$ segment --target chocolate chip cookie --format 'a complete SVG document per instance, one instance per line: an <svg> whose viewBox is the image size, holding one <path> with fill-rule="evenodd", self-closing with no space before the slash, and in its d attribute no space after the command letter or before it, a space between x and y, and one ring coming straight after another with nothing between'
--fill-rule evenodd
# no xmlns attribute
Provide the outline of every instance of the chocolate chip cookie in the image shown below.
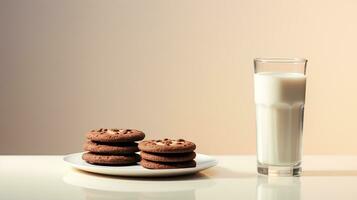
<svg viewBox="0 0 357 200"><path fill-rule="evenodd" d="M193 160L196 156L196 154L195 152L183 153L175 153L171 154L167 153L165 154L159 153L161 154L155 153L149 153L141 151L140 155L142 159L149 160L147 161L161 162L174 163L181 162L185 162Z"/></svg>
<svg viewBox="0 0 357 200"><path fill-rule="evenodd" d="M106 165L129 165L134 164L140 161L140 156L137 154L119 155L104 155L92 153L85 153L82 155L82 159L89 163L93 164Z"/></svg>
<svg viewBox="0 0 357 200"><path fill-rule="evenodd" d="M153 169L169 169L186 168L194 167L196 166L196 162L193 160L185 162L168 163L156 162L151 161L143 159L142 159L140 163L144 168Z"/></svg>
<svg viewBox="0 0 357 200"><path fill-rule="evenodd" d="M139 151L138 146L138 144L134 142L124 143L103 143L99 142L87 141L84 145L84 150L87 151L99 154L110 154L114 155L121 154L131 154Z"/></svg>
<svg viewBox="0 0 357 200"><path fill-rule="evenodd" d="M195 144L189 141L187 141L183 139L174 140L165 138L166 139L160 140L149 140L140 142L138 147L141 151L155 153L184 153L191 152L195 150L196 146Z"/></svg>
<svg viewBox="0 0 357 200"><path fill-rule="evenodd" d="M93 130L86 134L87 139L97 142L110 143L131 142L138 141L144 139L145 135L142 131L137 130L133 129L115 129L99 128L101 129L97 129Z"/></svg>

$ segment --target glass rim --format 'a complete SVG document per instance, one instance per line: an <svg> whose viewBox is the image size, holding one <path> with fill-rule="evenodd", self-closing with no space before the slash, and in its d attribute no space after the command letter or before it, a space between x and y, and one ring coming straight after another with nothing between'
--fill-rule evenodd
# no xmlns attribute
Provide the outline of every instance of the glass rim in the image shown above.
<svg viewBox="0 0 357 200"><path fill-rule="evenodd" d="M259 57L261 58L256 58L255 57L254 62L267 63L288 63L292 64L297 63L306 63L308 60L304 58L300 58L294 57L290 58L286 57L269 57L263 58L265 57Z"/></svg>

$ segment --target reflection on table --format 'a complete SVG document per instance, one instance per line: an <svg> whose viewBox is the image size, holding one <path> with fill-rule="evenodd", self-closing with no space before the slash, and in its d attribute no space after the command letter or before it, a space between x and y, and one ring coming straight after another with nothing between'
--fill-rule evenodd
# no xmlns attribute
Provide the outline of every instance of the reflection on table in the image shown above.
<svg viewBox="0 0 357 200"><path fill-rule="evenodd" d="M81 188L84 193L86 199L90 200L101 199L107 200L122 199L152 199L195 200L195 192L200 189L210 187L215 184L213 180L208 180L198 175L190 176L171 178L154 178L150 179L130 178L125 178L121 177L97 175L76 170L72 170L63 177L63 181L68 184Z"/></svg>
<svg viewBox="0 0 357 200"><path fill-rule="evenodd" d="M198 175L166 178L128 178L111 176L107 176L84 172L77 170L70 170L63 178L63 182L76 187L80 187L84 194L85 199L91 200L100 199L108 200L115 199L171 199L175 200L214 199L220 198L218 194L227 198L235 198L258 200L301 200L300 188L301 184L299 177L271 177L255 175L237 178L238 177L227 177L219 179L213 179L208 176L197 174Z"/></svg>
<svg viewBox="0 0 357 200"><path fill-rule="evenodd" d="M298 177L275 177L257 176L257 183L256 192L257 200L299 200L301 199L300 182L300 178Z"/></svg>

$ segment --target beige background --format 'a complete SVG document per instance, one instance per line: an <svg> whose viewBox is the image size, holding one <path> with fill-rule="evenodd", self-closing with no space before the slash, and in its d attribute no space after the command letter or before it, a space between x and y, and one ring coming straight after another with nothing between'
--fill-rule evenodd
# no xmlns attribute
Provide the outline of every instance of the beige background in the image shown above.
<svg viewBox="0 0 357 200"><path fill-rule="evenodd" d="M144 130L149 138L172 137L189 139L197 143L199 152L214 154L250 154L255 152L255 114L253 98L252 61L255 56L295 56L308 58L308 83L305 119L304 150L305 154L357 154L356 142L357 84L355 59L357 43L357 1L236 0L199 0L140 0L96 1L92 0L62 1L33 0L13 1L0 0L0 145L0 154L62 154L80 151L86 130L98 127L130 127Z"/></svg>

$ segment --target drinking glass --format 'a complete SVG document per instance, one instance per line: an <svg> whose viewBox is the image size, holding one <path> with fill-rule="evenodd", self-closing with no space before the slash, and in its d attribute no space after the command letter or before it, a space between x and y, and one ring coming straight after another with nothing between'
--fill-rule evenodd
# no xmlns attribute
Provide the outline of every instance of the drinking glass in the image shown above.
<svg viewBox="0 0 357 200"><path fill-rule="evenodd" d="M303 123L306 83L306 71L307 59L299 58L256 58L254 61L254 95L256 107L257 169L258 173L271 176L299 176L301 172L302 142L303 130Z"/></svg>

